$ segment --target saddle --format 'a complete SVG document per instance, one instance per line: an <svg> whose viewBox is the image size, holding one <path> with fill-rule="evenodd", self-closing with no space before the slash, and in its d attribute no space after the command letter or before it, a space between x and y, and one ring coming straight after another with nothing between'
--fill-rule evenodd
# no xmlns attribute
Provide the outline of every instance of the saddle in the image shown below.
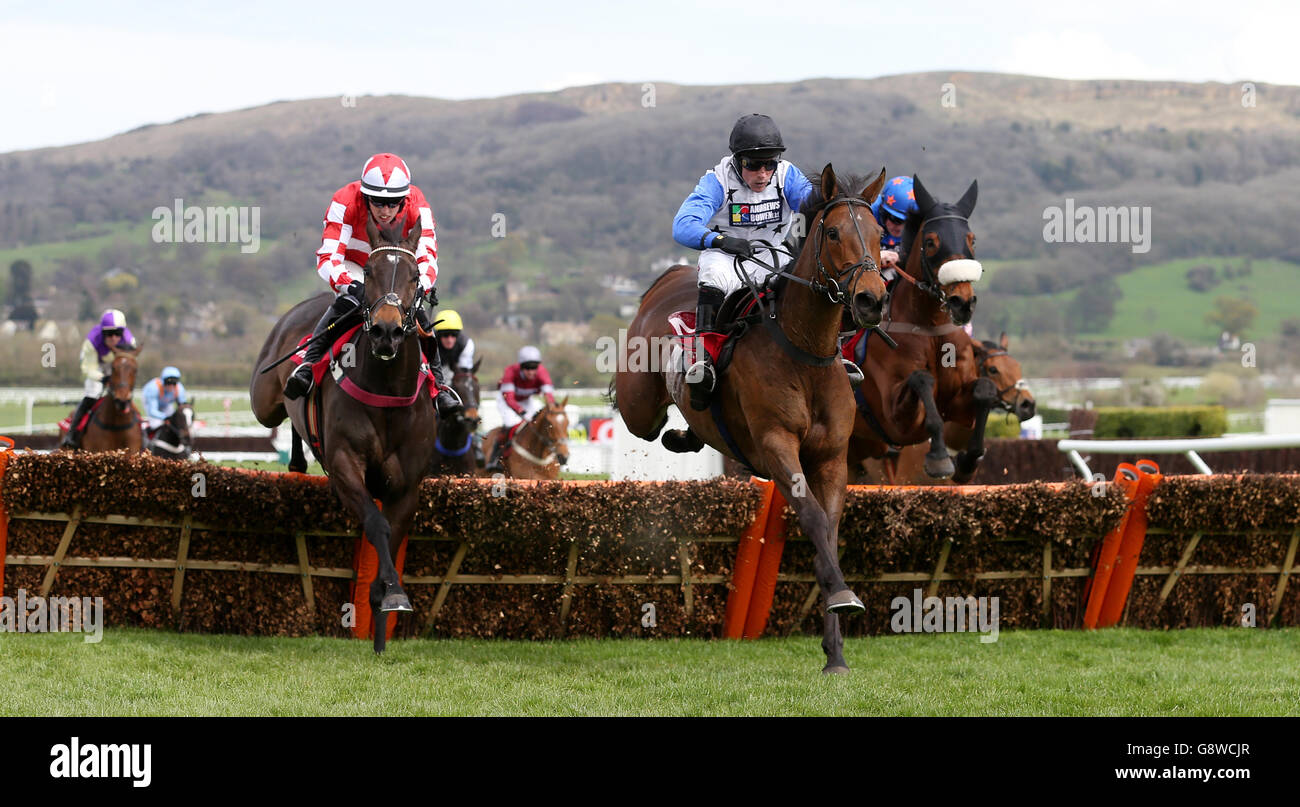
<svg viewBox="0 0 1300 807"><path fill-rule="evenodd" d="M98 398L75 425L77 431L84 433L90 422L99 408L111 397L106 395ZM136 411L133 402L130 408L135 415L134 423L116 426L101 426L108 431L122 431L134 425L139 425L143 432L145 428L145 424ZM58 423L61 434L71 430L73 426L71 413Z"/></svg>
<svg viewBox="0 0 1300 807"><path fill-rule="evenodd" d="M715 320L716 332L701 335L696 338L682 340L685 365L689 367L696 359L698 346L702 344L712 360L719 385L732 357L736 343L756 323L761 313L758 303L760 298L768 306L775 304L785 280L782 276L769 276L775 279L758 286L758 298L749 287L744 287L729 294L720 307ZM692 311L679 311L669 315L669 322L678 336L686 337L695 336L696 313Z"/></svg>

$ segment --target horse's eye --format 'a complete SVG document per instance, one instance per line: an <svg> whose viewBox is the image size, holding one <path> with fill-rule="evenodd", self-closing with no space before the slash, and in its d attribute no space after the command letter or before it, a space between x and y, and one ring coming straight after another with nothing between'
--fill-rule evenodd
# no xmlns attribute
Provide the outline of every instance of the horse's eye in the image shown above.
<svg viewBox="0 0 1300 807"><path fill-rule="evenodd" d="M989 370L989 374L992 375L997 375L998 371L996 367L990 367Z"/></svg>
<svg viewBox="0 0 1300 807"><path fill-rule="evenodd" d="M827 236L830 240L834 241L838 240L838 227L830 227L827 231Z"/></svg>

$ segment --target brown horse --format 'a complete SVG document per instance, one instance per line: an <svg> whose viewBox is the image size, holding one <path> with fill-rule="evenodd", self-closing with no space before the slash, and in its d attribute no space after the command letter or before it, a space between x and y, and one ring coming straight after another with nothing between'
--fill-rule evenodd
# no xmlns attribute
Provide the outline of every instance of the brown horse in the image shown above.
<svg viewBox="0 0 1300 807"><path fill-rule="evenodd" d="M385 649L387 611L413 611L396 573L394 557L402 536L408 534L419 498L418 493L434 451L436 414L421 372L421 353L417 340L405 338L418 328L413 312L419 282L414 253L421 232L416 227L405 241L392 233L381 233L370 220L366 230L372 248L364 272L363 326L355 340L355 349L341 354L337 384L327 372L319 393L323 449L318 457L341 502L357 516L378 556L379 572L368 593L374 619L374 648L377 653ZM305 470L300 436L308 434L305 411L309 396L286 402L282 392L291 367L286 361L267 374L259 371L271 359L292 351L333 301L330 294L321 294L294 307L279 320L264 344L253 374L250 391L253 411L261 424L274 428L289 416L295 433L290 470Z"/></svg>
<svg viewBox="0 0 1300 807"><path fill-rule="evenodd" d="M435 450L430 469L430 476L474 476L477 472L474 442L476 433L481 422L478 412L480 396L480 388L476 373L483 359L479 358L470 370L458 369L454 372L451 385L463 404L463 409L451 417L439 420Z"/></svg>
<svg viewBox="0 0 1300 807"><path fill-rule="evenodd" d="M1021 421L1034 416L1036 408L1035 399L1023 377L1021 366L1007 351L1007 337L1004 332L998 342L966 339L979 375L987 378L995 385L997 397L993 404L993 409L1013 414ZM863 472L860 481L869 484L931 484L935 482L923 473L924 443L903 447L899 453L891 452L882 458L862 460L856 453L856 441L850 441L850 470L851 476L861 468ZM946 419L943 428L944 440L949 449L972 456L971 447L976 425L972 422ZM952 481L959 484L968 481L959 468Z"/></svg>
<svg viewBox="0 0 1300 807"><path fill-rule="evenodd" d="M132 398L138 366L138 356L142 348L137 347L134 351L113 349L112 371L107 386L107 395L96 407L90 416L81 444L83 451L108 451L124 449L134 452L143 451L142 419L132 403Z"/></svg>
<svg viewBox="0 0 1300 807"><path fill-rule="evenodd" d="M567 443L569 422L565 409L567 397L553 405L549 404L536 412L516 433L507 454L500 461L506 475L512 478L525 479L558 480L561 466L566 465L570 457L569 447ZM492 447L506 435L505 427L497 427L484 440L485 455L491 456Z"/></svg>
<svg viewBox="0 0 1300 807"><path fill-rule="evenodd" d="M885 182L885 171L855 194L856 182L839 183L829 163L801 212L809 234L791 268L783 271L780 297L760 314L764 324L737 341L731 363L713 394L727 437L710 411L696 411L689 406L680 361L646 372L619 370L614 381L616 405L630 432L648 441L657 438L667 419L667 406L675 402L690 428L664 434L663 445L677 451L699 450L705 443L745 463L773 482L797 513L801 528L815 545L815 573L826 603L822 648L828 658L823 672L847 672L838 615L865 611L860 599L847 587L837 561L838 530L847 479L845 452L852 425L852 393L837 353L838 334L845 308L860 327L879 324L886 291L878 271L880 230L868 207ZM669 315L694 308L697 300L697 268L683 265L670 268L649 288L629 329L628 344L673 344Z"/></svg>
<svg viewBox="0 0 1300 807"><path fill-rule="evenodd" d="M974 257L975 238L967 221L976 203L977 185L974 181L956 205L938 201L927 192L918 177L913 177L918 210L907 219L903 243L910 244L905 267L900 267L884 328L898 344L893 348L874 336L867 339L867 361L862 364L865 378L859 389L850 458L855 464L865 457L883 457L895 447L930 441L924 469L931 477L951 477L957 471L943 441L943 421L969 419L981 444L958 459L962 475L971 473L982 450L983 419L976 424L976 414L982 410L985 417L996 396L992 382L979 377L969 339L960 328L971 320L976 300L972 284L983 270Z"/></svg>

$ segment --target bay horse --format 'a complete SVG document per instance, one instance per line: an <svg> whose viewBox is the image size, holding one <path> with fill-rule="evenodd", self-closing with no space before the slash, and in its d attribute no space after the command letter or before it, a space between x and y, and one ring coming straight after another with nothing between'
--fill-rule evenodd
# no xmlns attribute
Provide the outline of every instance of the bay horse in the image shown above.
<svg viewBox="0 0 1300 807"><path fill-rule="evenodd" d="M193 418L193 410L191 405L187 403L178 405L175 411L162 424L147 442L147 450L155 456L171 459L188 459L192 451L192 442L191 429Z"/></svg>
<svg viewBox="0 0 1300 807"><path fill-rule="evenodd" d="M641 372L621 368L614 378L615 405L632 434L653 441L665 426L668 405L676 404L690 428L664 433L663 444L671 450L692 452L707 444L771 479L796 512L802 529L816 547L815 573L826 603L822 647L827 658L824 673L847 673L838 615L865 612L862 602L846 585L837 560L838 531L847 483L846 448L852 425L852 392L837 349L841 321L846 309L859 327L878 325L887 293L878 268L881 229L868 208L886 181L884 169L874 180L838 180L831 164L825 166L801 212L808 234L793 263L779 277L784 286L775 302L763 305L763 324L737 340L730 367L720 378L711 411L695 411L689 404L680 361ZM697 300L697 267L679 264L663 273L646 292L629 330L628 344L666 345L678 340L668 318L678 311L694 311Z"/></svg>
<svg viewBox="0 0 1300 807"><path fill-rule="evenodd" d="M114 349L111 374L106 386L106 395L93 409L81 442L81 448L85 451L110 451L124 449L134 452L143 451L142 420L132 401L138 367L138 356L143 347L138 347L134 350Z"/></svg>
<svg viewBox="0 0 1300 807"><path fill-rule="evenodd" d="M415 251L421 231L415 227L404 241L393 231L380 232L372 220L367 223L368 241L373 245L364 269L364 300L359 311L363 322L355 339L355 350L341 354L337 382L327 372L318 391L293 401L284 400L283 389L292 364L284 361L272 373L259 371L271 359L292 351L333 301L333 295L325 292L295 306L277 322L262 348L250 385L251 406L259 422L272 429L288 417L294 429L294 453L289 469L306 470L300 440L308 434L306 412L309 399L319 394L319 419L323 444L318 458L342 504L355 513L378 556L379 572L368 593L374 621L374 651L381 654L385 650L387 611L412 612L411 602L399 582L393 559L403 536L408 535L419 500L419 489L435 449L436 413L422 373L422 356L418 340L405 338L418 329L415 312L418 278Z"/></svg>
<svg viewBox="0 0 1300 807"><path fill-rule="evenodd" d="M483 358L478 358L470 370L456 369L452 378L452 387L462 402L464 408L451 417L439 419L434 455L430 467L430 476L445 476L449 475L476 476L478 468L474 443L481 419L478 413L480 397L480 385L476 374Z"/></svg>
<svg viewBox="0 0 1300 807"><path fill-rule="evenodd" d="M516 431L508 453L499 460L507 477L521 479L558 480L561 467L568 463L570 456L568 437L569 420L565 409L568 399L567 394L564 399L554 404L548 404L541 408ZM507 434L504 426L492 431L484 441L485 456L491 456L492 447Z"/></svg>
<svg viewBox="0 0 1300 807"><path fill-rule="evenodd" d="M978 189L975 181L956 204L944 203L932 196L915 175L913 179L918 210L907 218L902 243L910 244L905 266L899 267L884 327L896 343L896 348L875 337L867 338L867 360L861 363L865 378L858 391L850 458L884 457L897 447L930 441L924 464L926 473L935 478L948 478L959 472L968 477L982 452L983 419L976 425L974 412L983 411L985 417L997 394L991 380L979 377L970 340L961 327L971 320L977 299L972 285L982 275L982 267L974 257L975 238L967 221L975 206ZM953 462L944 443L943 422L949 419L965 419L969 413L979 444Z"/></svg>
<svg viewBox="0 0 1300 807"><path fill-rule="evenodd" d="M1021 421L1034 417L1037 402L1024 379L1021 365L1007 351L1007 337L1004 332L998 342L968 339L979 375L988 378L996 388L996 398L991 409L1014 415ZM851 475L860 468L864 471L860 481L867 484L932 484L923 471L925 443L902 447L898 453L891 452L881 459L856 457L856 441L850 441L850 465ZM982 455L982 445L972 446L976 423L953 419L945 419L943 428L944 440L950 450L965 453L972 458L978 449ZM966 483L976 468L967 477L960 463L951 481L958 484Z"/></svg>

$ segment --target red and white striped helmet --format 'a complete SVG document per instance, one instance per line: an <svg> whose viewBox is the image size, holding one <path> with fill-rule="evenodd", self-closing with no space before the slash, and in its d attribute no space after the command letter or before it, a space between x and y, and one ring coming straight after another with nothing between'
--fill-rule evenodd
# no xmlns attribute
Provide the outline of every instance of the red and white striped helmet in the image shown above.
<svg viewBox="0 0 1300 807"><path fill-rule="evenodd" d="M364 194L377 197L404 197L409 195L410 181L410 173L406 163L397 155L390 153L381 153L373 156L365 163L361 178L361 189Z"/></svg>

